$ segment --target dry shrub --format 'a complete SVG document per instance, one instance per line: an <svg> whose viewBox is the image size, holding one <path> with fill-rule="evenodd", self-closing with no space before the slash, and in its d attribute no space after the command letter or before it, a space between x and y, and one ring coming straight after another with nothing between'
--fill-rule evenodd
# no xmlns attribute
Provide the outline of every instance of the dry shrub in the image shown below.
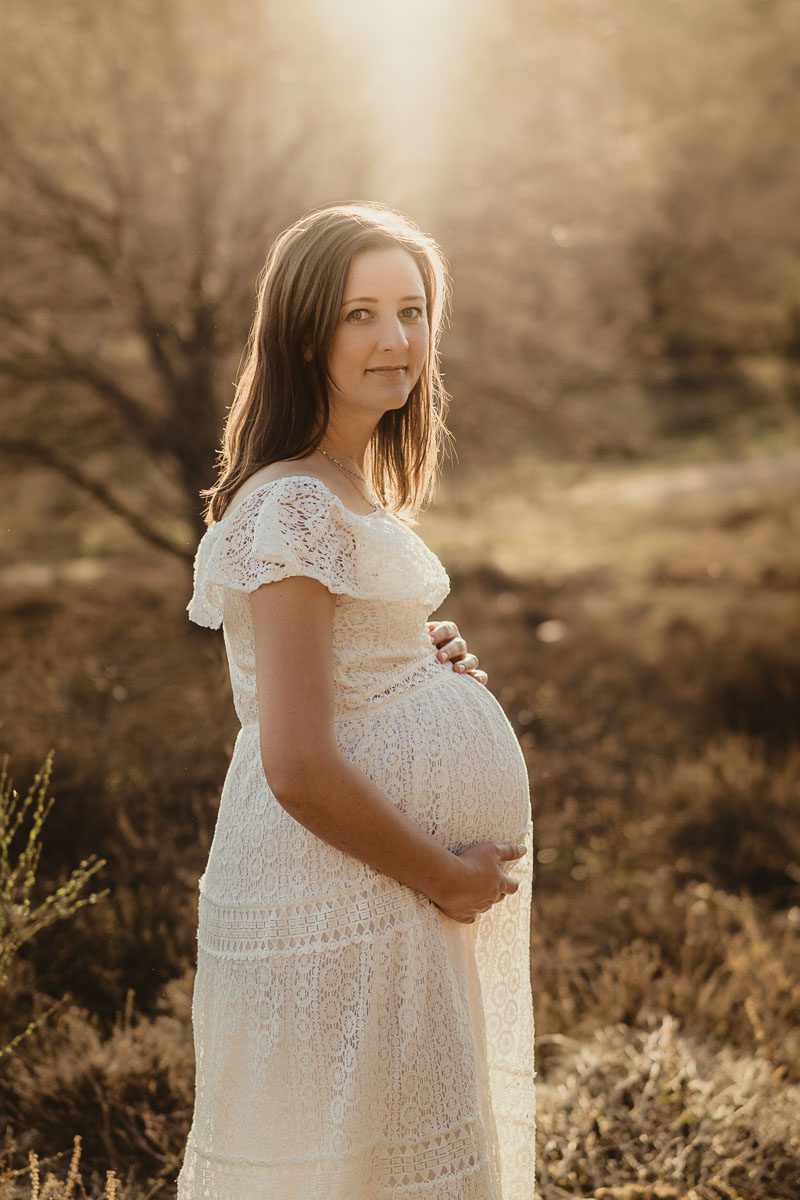
<svg viewBox="0 0 800 1200"><path fill-rule="evenodd" d="M786 1147L770 1149L777 1181L773 1193L714 1171L732 1148L733 1119L726 1108L721 1139L695 1170L691 1149L715 1130L715 1093L733 1094L716 1066L719 1044L757 1091L759 1109L800 1081L800 980L796 721L800 692L796 605L748 585L721 598L721 584L698 573L707 549L692 527L689 563L677 552L666 586L646 577L641 590L628 590L610 563L565 571L563 579L516 581L492 568L464 572L452 561L453 598L444 605L490 672L490 685L520 733L532 776L537 862L533 946L541 1130L556 1146L543 1156L542 1200L592 1193L607 1200L780 1199ZM66 1130L82 1130L90 1162L131 1170L134 1190L146 1169L169 1192L170 1155L179 1152L191 1105L192 1056L188 1010L199 876L210 844L218 795L236 727L219 639L187 625L185 570L162 561L114 570L97 590L59 586L57 599L5 595L0 613L9 633L0 660L8 704L4 735L23 771L40 761L42 745L55 744L58 797L40 867L45 879L55 877L63 859L97 851L107 859L114 892L99 909L80 914L53 937L44 930L21 963L7 1017L68 985L82 1006L0 1083L0 1105L29 1144L44 1152L62 1144ZM664 1050L695 1066L661 1099L648 1093L642 1039L666 1013L675 1020ZM558 1047L588 1043L586 1111L581 1108L582 1079L567 1084ZM752 1152L756 1180L770 1151L768 1136L750 1126L746 1109L738 1162ZM588 1112L608 1086L608 1127L592 1141ZM113 1020L131 986L144 1016L121 1027ZM617 1095L626 1064L643 1099L627 1108ZM559 621L564 637L540 640L540 626ZM693 1117L678 1107L681 1086L692 1091ZM158 1006L165 985L175 1004L170 1012ZM790 587L791 555L779 576Z"/></svg>
<svg viewBox="0 0 800 1200"><path fill-rule="evenodd" d="M109 1038L103 1039L96 1018L84 1010L72 1009L43 1031L35 1049L13 1059L0 1083L0 1106L9 1119L9 1129L32 1131L23 1140L22 1150L58 1146L67 1130L79 1128L89 1163L112 1164L119 1175L126 1171L132 1181L161 1176L168 1180L177 1173L193 1102L194 1054L189 1020L193 971L167 985L158 1015L149 1018L133 1011L132 997Z"/></svg>
<svg viewBox="0 0 800 1200"><path fill-rule="evenodd" d="M715 885L733 891L745 889L768 898L776 907L800 896L800 748L791 746L785 755L767 755L762 741L744 736L729 735L713 740L701 755L664 768L662 779L653 789L649 798L653 808L666 814L661 851L669 861L688 857L696 871Z"/></svg>
<svg viewBox="0 0 800 1200"><path fill-rule="evenodd" d="M107 844L112 892L101 907L77 915L71 923L58 931L45 931L28 954L42 993L55 993L67 982L78 1004L89 1006L102 1022L101 1028L108 1032L129 988L135 992L138 1009L147 1012L154 1010L165 986L174 976L194 965L196 955L197 879L202 870L182 864L179 846L184 834L162 830L160 838L143 813L139 831L140 841L131 837L136 817L122 809L115 816L118 826L113 840ZM187 823L192 814L191 801L187 798ZM199 859L202 844L196 852Z"/></svg>
<svg viewBox="0 0 800 1200"><path fill-rule="evenodd" d="M582 769L584 789L563 788L557 809L551 802L552 781L543 786L533 782L537 845L543 851L538 883L545 894L596 889L599 897L611 875L625 888L628 876L642 870L674 869L681 878L704 881L727 892L747 892L772 909L786 909L800 901L800 748L772 751L758 739L728 733L712 740L699 751L667 757L651 753L625 767L611 762L608 755L594 770L595 787L587 792L586 784L594 777L576 751L571 767Z"/></svg>
<svg viewBox="0 0 800 1200"><path fill-rule="evenodd" d="M658 1009L679 1019L683 1028L700 1038L706 1033L745 1053L758 1046L758 1053L793 1082L800 1082L800 909L770 913L751 898L728 894L705 883L677 887L674 873L665 866L656 872L641 871L626 881L618 877L593 880L590 889L576 888L571 895L558 894L545 901L547 922L534 921L533 972L542 1066L546 1069L560 1030L582 1039L609 1022L637 1023L646 1009ZM561 937L552 933L561 928L568 932Z"/></svg>
<svg viewBox="0 0 800 1200"><path fill-rule="evenodd" d="M714 640L704 664L701 706L708 716L716 718L717 727L760 737L773 745L784 746L797 741L800 709L800 648L796 616L793 626L753 630L740 615L738 620L729 621L721 636Z"/></svg>
<svg viewBox="0 0 800 1200"><path fill-rule="evenodd" d="M695 1039L681 1033L676 1018L653 1011L643 1011L634 1027L614 1022L596 1031L590 1040L565 1052L538 1091L539 1200L564 1200L565 1196L652 1198L671 1196L683 1200L796 1200L800 1166L800 1086L786 1084L781 1074L760 1058L736 1053L712 1038Z"/></svg>
<svg viewBox="0 0 800 1200"><path fill-rule="evenodd" d="M28 1170L5 1167L0 1171L0 1200L36 1200L74 1200L77 1195L76 1188L80 1188L80 1196L85 1197L93 1194L94 1189L87 1190L79 1171L82 1137L77 1133L73 1138L73 1149L65 1180L61 1180L57 1174L46 1168L46 1163L42 1163L35 1151L28 1151ZM115 1171L109 1170L106 1174L105 1186L99 1200L137 1200L134 1196L121 1186ZM22 1191L22 1183L14 1182L26 1175L29 1179L30 1191ZM4 1147L3 1157L8 1157L8 1150ZM51 1155L49 1161L61 1156Z"/></svg>
<svg viewBox="0 0 800 1200"><path fill-rule="evenodd" d="M91 913L82 914L54 937L45 932L28 953L42 992L59 993L67 983L77 1001L110 1022L124 1002L126 988L134 987L139 1005L147 1012L164 984L193 960L196 886L211 839L219 792L236 723L224 674L222 644L188 623L176 597L186 574L170 564L133 566L103 578L102 587L81 589L64 583L50 603L28 591L0 595L0 617L8 631L0 649L0 667L7 707L2 736L13 748L19 774L32 773L40 759L40 744L55 746L54 794L57 800L50 817L38 873L45 882L58 878L64 860L99 851L108 864L103 878L113 880L112 895Z"/></svg>

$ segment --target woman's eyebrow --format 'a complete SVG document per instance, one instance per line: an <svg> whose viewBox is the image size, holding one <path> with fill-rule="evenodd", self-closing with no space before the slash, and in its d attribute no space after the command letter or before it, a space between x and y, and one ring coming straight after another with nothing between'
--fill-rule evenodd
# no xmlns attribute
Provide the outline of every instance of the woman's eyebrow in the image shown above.
<svg viewBox="0 0 800 1200"><path fill-rule="evenodd" d="M378 303L378 299L374 297L369 297L363 296L349 299L343 302L342 307L350 303L357 301L363 301L375 303ZM416 294L414 295L408 295L400 298L402 301L415 299L424 300L427 298L423 295Z"/></svg>

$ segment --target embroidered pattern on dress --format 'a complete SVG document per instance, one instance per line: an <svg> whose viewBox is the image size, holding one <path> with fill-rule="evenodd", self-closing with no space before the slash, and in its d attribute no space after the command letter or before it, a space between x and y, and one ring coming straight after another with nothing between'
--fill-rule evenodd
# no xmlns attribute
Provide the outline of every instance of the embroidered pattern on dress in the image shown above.
<svg viewBox="0 0 800 1200"><path fill-rule="evenodd" d="M438 662L424 622L451 590L449 578L439 559L409 527L387 513L354 514L316 477L292 476L259 487L202 536L195 559L189 620L223 632L235 709L241 723L225 779L206 869L198 884L197 969L191 1000L196 1069L194 1114L176 1187L178 1200L531 1200L535 1187L534 1029L529 957L533 847L529 784L522 749L500 704L488 688ZM315 836L278 803L268 786L261 757L253 622L248 594L264 584L294 575L316 577L336 595L333 632L334 732L338 749L420 828L452 851L484 839L523 841L529 853L505 866L519 888L466 926L447 918L430 899Z"/></svg>

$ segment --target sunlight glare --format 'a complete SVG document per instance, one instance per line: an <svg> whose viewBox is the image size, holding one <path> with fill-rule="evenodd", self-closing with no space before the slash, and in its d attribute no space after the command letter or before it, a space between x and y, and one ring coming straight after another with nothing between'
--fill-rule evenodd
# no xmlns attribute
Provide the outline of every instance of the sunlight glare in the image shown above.
<svg viewBox="0 0 800 1200"><path fill-rule="evenodd" d="M403 178L420 171L435 171L437 160L445 152L449 113L448 99L457 85L457 72L462 68L465 48L477 24L477 0L406 0L401 4L386 0L314 0L314 20L324 27L334 55L364 73L361 80L370 98L370 110L366 115L375 143L375 183L402 188Z"/></svg>

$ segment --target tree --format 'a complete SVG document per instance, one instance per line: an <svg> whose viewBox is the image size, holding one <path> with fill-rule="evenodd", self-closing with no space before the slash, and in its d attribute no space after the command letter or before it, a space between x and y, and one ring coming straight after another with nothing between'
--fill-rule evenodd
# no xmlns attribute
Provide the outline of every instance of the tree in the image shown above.
<svg viewBox="0 0 800 1200"><path fill-rule="evenodd" d="M18 461L44 463L123 518L144 539L183 558L189 556L140 505L143 493L157 507L177 508L201 531L198 490L209 485L222 414L221 382L231 383L254 307L256 279L275 229L298 215L295 197L302 189L307 209L315 202L311 173L321 150L312 115L321 101L313 80L285 68L278 23L265 0L245 0L232 8L201 0L131 0L114 8L88 2L54 4L34 18L21 4L13 10L4 56L12 94L0 126L5 175L2 191L5 241L0 395L4 411L1 449Z"/></svg>

